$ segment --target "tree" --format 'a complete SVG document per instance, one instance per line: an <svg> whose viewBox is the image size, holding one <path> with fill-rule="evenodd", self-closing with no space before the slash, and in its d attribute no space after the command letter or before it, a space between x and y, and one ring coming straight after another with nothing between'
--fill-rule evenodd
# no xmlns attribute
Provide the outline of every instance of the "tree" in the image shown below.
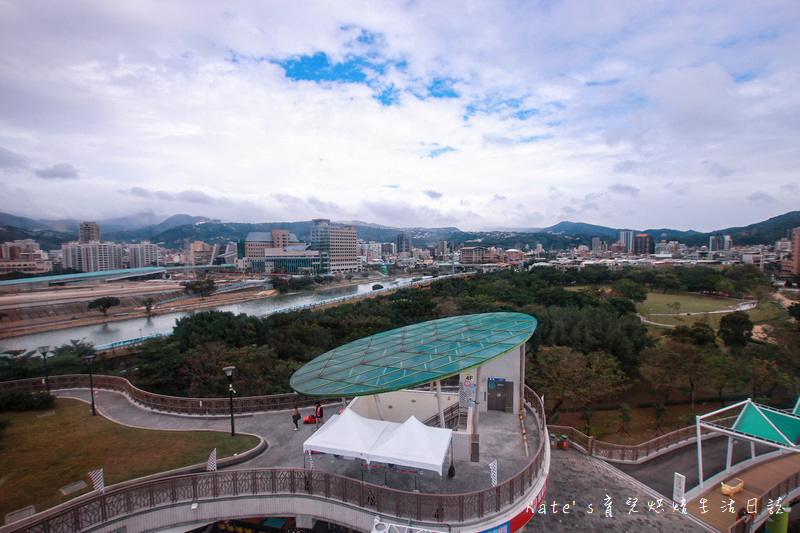
<svg viewBox="0 0 800 533"><path fill-rule="evenodd" d="M643 351L639 370L642 380L648 385L658 404L663 405L669 395L671 389L677 386L683 377L675 370L678 366L678 356L672 345L663 342Z"/></svg>
<svg viewBox="0 0 800 533"><path fill-rule="evenodd" d="M143 304L145 308L148 315L152 314L151 313L153 302L154 304L154 300L152 297L148 297L143 300Z"/></svg>
<svg viewBox="0 0 800 533"><path fill-rule="evenodd" d="M720 319L719 335L726 346L731 347L735 346L740 347L744 347L752 336L753 324L748 314L743 311L735 311L735 312L727 314Z"/></svg>
<svg viewBox="0 0 800 533"><path fill-rule="evenodd" d="M215 292L216 288L216 284L213 279L209 278L187 283L186 288L187 293L192 294L197 294L202 298L206 298Z"/></svg>
<svg viewBox="0 0 800 533"><path fill-rule="evenodd" d="M582 401L588 404L613 394L625 387L626 378L620 369L617 360L602 352L594 352L585 355L570 348L561 346L541 347L535 358L535 364L531 365L535 370L530 380L538 392L555 401L551 414L555 414L564 402Z"/></svg>
<svg viewBox="0 0 800 533"><path fill-rule="evenodd" d="M618 408L620 427L618 431L621 434L625 434L627 433L630 437L630 434L627 430L628 425L630 424L632 420L631 409L630 405L626 403L621 403Z"/></svg>
<svg viewBox="0 0 800 533"><path fill-rule="evenodd" d="M681 306L681 303L678 301L666 305L671 308L673 312L673 316L677 316Z"/></svg>
<svg viewBox="0 0 800 533"><path fill-rule="evenodd" d="M787 308L790 315L792 317L796 320L800 321L800 303L793 303Z"/></svg>
<svg viewBox="0 0 800 533"><path fill-rule="evenodd" d="M289 290L289 284L285 279L275 276L269 279L274 289L278 291L278 293L283 294L287 293Z"/></svg>
<svg viewBox="0 0 800 533"><path fill-rule="evenodd" d="M368 270L363 270L361 273L363 278L368 278L370 274Z"/></svg>
<svg viewBox="0 0 800 533"><path fill-rule="evenodd" d="M660 273L655 276L654 285L662 289L664 294L666 294L668 290L678 290L681 286L681 282L677 275L672 271L668 271L666 272Z"/></svg>
<svg viewBox="0 0 800 533"><path fill-rule="evenodd" d="M613 291L617 294L639 303L644 302L647 298L647 289L642 285L630 279L621 279L613 284Z"/></svg>
<svg viewBox="0 0 800 533"><path fill-rule="evenodd" d="M720 351L703 352L703 368L710 385L717 393L721 406L725 406L723 395L725 390L737 390L746 383L747 376L742 359Z"/></svg>
<svg viewBox="0 0 800 533"><path fill-rule="evenodd" d="M379 284L375 284L372 286L372 290L379 290L384 288L383 285Z"/></svg>
<svg viewBox="0 0 800 533"><path fill-rule="evenodd" d="M102 312L104 316L107 316L107 311L112 307L120 305L120 301L118 298L110 296L106 296L91 301L88 305L88 310L92 310L96 309Z"/></svg>

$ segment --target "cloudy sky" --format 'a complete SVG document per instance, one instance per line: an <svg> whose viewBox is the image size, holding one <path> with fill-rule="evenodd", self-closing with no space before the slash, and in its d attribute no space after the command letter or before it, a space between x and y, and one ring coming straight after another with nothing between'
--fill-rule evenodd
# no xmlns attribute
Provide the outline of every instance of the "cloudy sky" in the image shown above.
<svg viewBox="0 0 800 533"><path fill-rule="evenodd" d="M800 207L800 1L782 1L426 1L382 2L228 1L0 0L0 211L35 218L105 219L144 212L158 219L180 212L242 222L306 220L319 217L340 221L359 220L394 226L455 226L465 230L543 227L565 220L638 229L666 227L707 231L757 222Z"/></svg>

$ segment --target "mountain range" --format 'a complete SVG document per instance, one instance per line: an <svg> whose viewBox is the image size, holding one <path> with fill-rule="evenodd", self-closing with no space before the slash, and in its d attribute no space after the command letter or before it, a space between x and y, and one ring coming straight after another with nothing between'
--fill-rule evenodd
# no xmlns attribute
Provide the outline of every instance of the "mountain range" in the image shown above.
<svg viewBox="0 0 800 533"><path fill-rule="evenodd" d="M310 240L311 221L257 223L217 222L208 217L178 214L156 223L153 213L141 213L133 216L98 221L103 239L116 242L136 242L147 240L160 243L167 248L178 248L198 239L211 244L220 244L245 238L250 231L270 231L274 229L287 229L296 234L300 240ZM434 243L439 239L459 243L477 243L510 247L518 247L540 243L546 248L561 248L589 242L592 236L598 236L610 243L616 241L622 228L613 228L583 223L564 221L549 227L520 229L506 228L481 232L463 232L454 227L436 228L399 228L360 221L339 221L332 224L351 224L357 226L359 239L377 242L394 242L398 233L410 234L415 245ZM791 228L800 227L800 211L794 211L743 227L727 228L708 233L661 228L633 231L652 235L657 240L677 240L690 246L708 244L709 235L720 234L731 235L735 245L772 244L781 238L788 236ZM59 248L61 243L76 240L79 220L36 220L0 212L0 242L29 238L39 241L44 249Z"/></svg>

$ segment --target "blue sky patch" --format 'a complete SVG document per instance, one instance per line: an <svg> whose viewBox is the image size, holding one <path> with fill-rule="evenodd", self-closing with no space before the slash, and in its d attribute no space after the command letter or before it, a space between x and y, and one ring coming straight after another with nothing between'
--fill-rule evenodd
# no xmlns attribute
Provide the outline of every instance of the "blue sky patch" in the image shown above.
<svg viewBox="0 0 800 533"><path fill-rule="evenodd" d="M374 98L376 99L384 105L387 106L398 104L400 100L400 92L393 84L387 87L377 89Z"/></svg>
<svg viewBox="0 0 800 533"><path fill-rule="evenodd" d="M427 157L432 158L436 158L447 152L453 152L457 150L455 148L448 146L432 149L429 153Z"/></svg>
<svg viewBox="0 0 800 533"><path fill-rule="evenodd" d="M611 79L613 80L599 81L590 81L585 83L585 85L590 87L605 86L612 86L617 84L621 81L618 79Z"/></svg>
<svg viewBox="0 0 800 533"><path fill-rule="evenodd" d="M428 95L437 98L455 98L459 97L459 93L457 93L453 87L455 80L448 78L435 78L427 88L428 90Z"/></svg>
<svg viewBox="0 0 800 533"><path fill-rule="evenodd" d="M301 80L314 81L335 81L349 83L362 83L366 82L367 77L364 71L364 66L372 66L360 59L352 59L339 63L332 63L324 52L318 52L312 56L302 56L282 61L274 61L285 69L287 77L297 81Z"/></svg>
<svg viewBox="0 0 800 533"><path fill-rule="evenodd" d="M526 120L533 116L539 115L540 113L539 109L533 108L530 109L522 110L512 114L513 117L522 120Z"/></svg>
<svg viewBox="0 0 800 533"><path fill-rule="evenodd" d="M532 136L524 137L520 138L518 142L521 143L531 143L538 142L551 139L554 137L552 134L545 134L543 135Z"/></svg>

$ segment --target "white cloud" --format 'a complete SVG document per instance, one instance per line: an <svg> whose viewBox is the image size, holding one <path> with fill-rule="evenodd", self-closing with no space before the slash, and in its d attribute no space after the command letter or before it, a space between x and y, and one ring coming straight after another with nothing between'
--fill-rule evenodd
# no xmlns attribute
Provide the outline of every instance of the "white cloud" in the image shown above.
<svg viewBox="0 0 800 533"><path fill-rule="evenodd" d="M360 219L392 225L455 225L467 230L518 224L547 226L569 215L603 225L647 228L679 225L700 230L745 224L796 209L796 169L800 167L800 97L797 92L797 33L790 22L800 19L799 4L778 1L762 6L724 2L670 5L612 2L578 4L407 2L314 4L283 1L264 3L233 2L200 10L187 0L164 3L100 3L78 0L67 5L26 2L0 5L0 115L4 118L0 134L0 211L39 217L99 218L151 210L162 217L181 212L239 221L328 219ZM362 60L364 83L294 81L277 62L321 52L335 64ZM525 206L529 215L498 208L500 198ZM436 82L455 97L433 98L427 91ZM375 97L388 87L395 91L391 106ZM636 196L635 204L620 206L619 201ZM678 209L664 202L680 196ZM435 209L421 205L435 199Z"/></svg>

